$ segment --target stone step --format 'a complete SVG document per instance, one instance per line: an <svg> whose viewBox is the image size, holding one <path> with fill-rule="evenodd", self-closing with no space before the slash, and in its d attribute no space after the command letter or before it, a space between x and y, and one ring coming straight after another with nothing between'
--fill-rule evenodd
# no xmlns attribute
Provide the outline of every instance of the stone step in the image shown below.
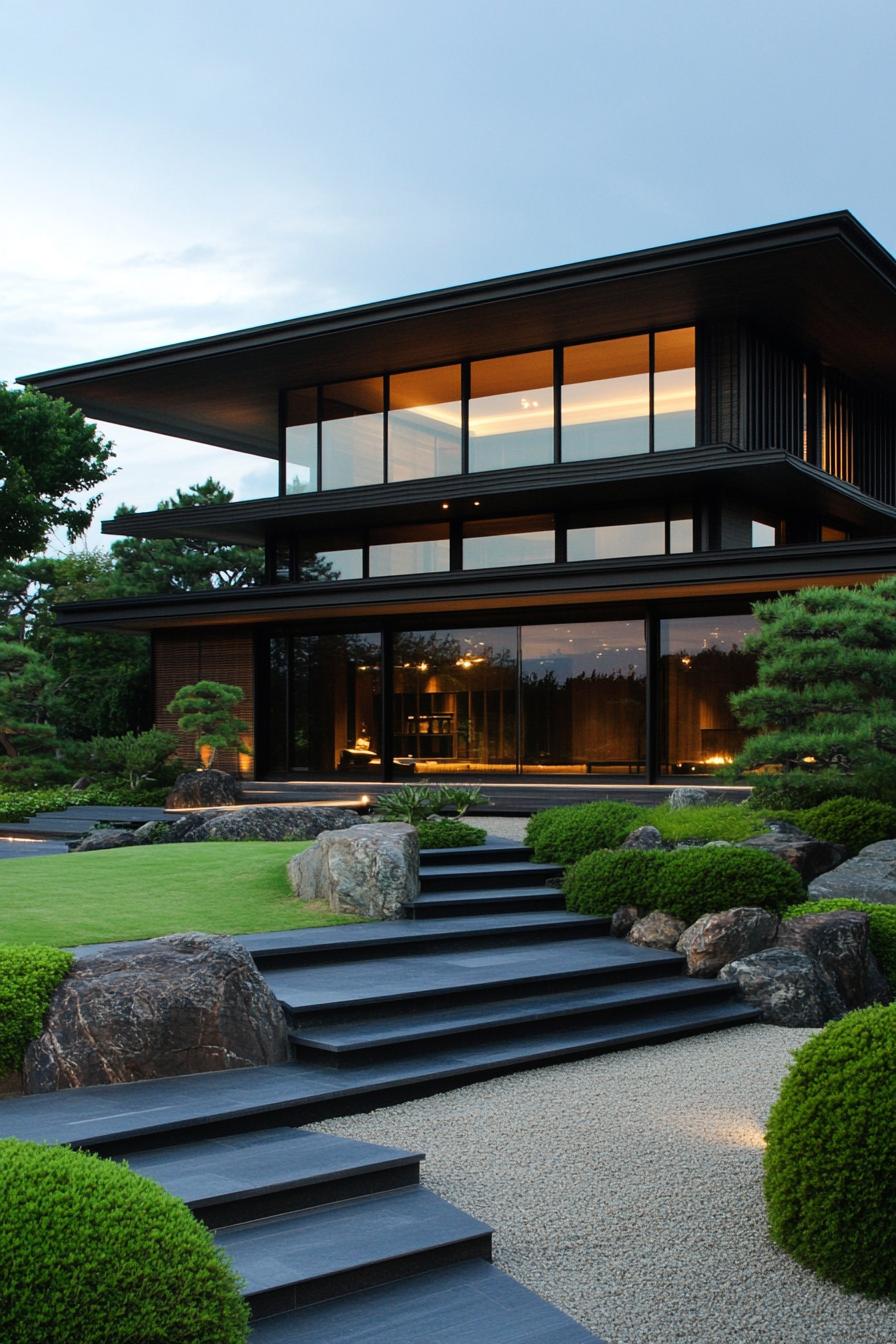
<svg viewBox="0 0 896 1344"><path fill-rule="evenodd" d="M244 1283L243 1291L255 1320L352 1292L359 1285L370 1287L469 1259L491 1257L491 1229L424 1188L415 1186L218 1230L215 1243L227 1254Z"/></svg>
<svg viewBox="0 0 896 1344"><path fill-rule="evenodd" d="M487 864L513 862L530 862L532 849L523 845L489 836L485 845L476 846L435 849L422 849L420 853L420 864L427 868L439 866L460 867L467 865L481 866Z"/></svg>
<svg viewBox="0 0 896 1344"><path fill-rule="evenodd" d="M239 1134L129 1152L126 1159L130 1168L152 1179L185 1202L208 1227L218 1228L418 1183L423 1154L354 1141L316 1132L281 1128Z"/></svg>
<svg viewBox="0 0 896 1344"><path fill-rule="evenodd" d="M661 1007L688 1001L733 1000L735 989L729 983L678 976L604 984L593 988L433 1008L392 1014L375 1013L339 1021L326 1017L290 1031L292 1042L304 1049L351 1056L364 1051L402 1047L412 1050L433 1042L443 1042L450 1049L455 1037L471 1037L479 1033L550 1026L563 1020L592 1021L612 1015L617 1019L643 1008L659 1011Z"/></svg>
<svg viewBox="0 0 896 1344"><path fill-rule="evenodd" d="M596 1336L489 1263L474 1259L301 1309L260 1320L253 1328L252 1344L371 1344L602 1344Z"/></svg>
<svg viewBox="0 0 896 1344"><path fill-rule="evenodd" d="M564 871L561 865L503 861L492 863L470 863L456 866L438 865L431 866L421 863L420 872L420 888L423 893L446 889L497 887L512 887L537 883L543 884L549 879L561 879Z"/></svg>
<svg viewBox="0 0 896 1344"><path fill-rule="evenodd" d="M414 920L456 915L480 916L509 911L565 911L565 897L561 891L549 886L521 886L506 890L498 888L449 890L422 893L412 902L404 903L404 917Z"/></svg>

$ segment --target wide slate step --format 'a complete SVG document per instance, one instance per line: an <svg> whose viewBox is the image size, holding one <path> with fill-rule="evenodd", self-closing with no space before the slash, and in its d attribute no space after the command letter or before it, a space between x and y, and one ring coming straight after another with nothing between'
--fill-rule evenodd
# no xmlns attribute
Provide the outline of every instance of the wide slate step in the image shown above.
<svg viewBox="0 0 896 1344"><path fill-rule="evenodd" d="M447 995L468 995L520 985L554 984L562 978L618 978L629 975L670 974L685 964L678 953L636 947L623 940L604 936L571 940L548 937L543 941L512 946L466 947L431 951L424 955L388 957L333 966L305 966L265 971L265 978L278 999L294 1018L324 1009L346 1009Z"/></svg>
<svg viewBox="0 0 896 1344"><path fill-rule="evenodd" d="M558 912L522 912L491 915L487 918L456 916L424 921L399 920L243 935L236 938L261 968L357 960L408 953L414 954L439 944L455 945L490 940L504 946L542 938L581 938L606 934L610 921L604 918Z"/></svg>
<svg viewBox="0 0 896 1344"><path fill-rule="evenodd" d="M482 1260L472 1260L263 1320L254 1325L251 1344L374 1344L602 1344L593 1334L492 1265Z"/></svg>
<svg viewBox="0 0 896 1344"><path fill-rule="evenodd" d="M543 883L550 878L561 878L564 870L560 865L523 862L498 862L494 863L472 863L456 866L420 864L420 887L422 892L458 888L465 886L476 888L487 887L511 887L522 884Z"/></svg>
<svg viewBox="0 0 896 1344"><path fill-rule="evenodd" d="M491 1259L491 1228L422 1187L416 1186L225 1229L216 1233L216 1243L229 1256L244 1281L243 1292L256 1319L366 1287L471 1258Z"/></svg>
<svg viewBox="0 0 896 1344"><path fill-rule="evenodd" d="M412 1013L376 1014L335 1023L324 1016L319 1022L294 1029L289 1036L299 1046L338 1054L406 1045L410 1050L432 1041L445 1041L454 1036L555 1022L568 1018L596 1017L601 1014L618 1015L648 1006L676 1005L681 1001L732 1000L735 987L725 982L678 976L615 983L588 989L435 1008Z"/></svg>
<svg viewBox="0 0 896 1344"><path fill-rule="evenodd" d="M555 888L544 886L522 886L514 889L457 890L426 892L404 905L404 916L410 919L431 918L460 914L480 916L509 910L528 911L565 910L565 896Z"/></svg>
<svg viewBox="0 0 896 1344"><path fill-rule="evenodd" d="M329 1116L352 1114L402 1097L454 1087L503 1072L758 1020L759 1013L748 1005L727 1002L658 1012L655 1018L517 1038L511 1041L481 1042L340 1069L318 1064L289 1064L64 1090L57 1093L10 1099L0 1104L0 1136L58 1143L119 1155L148 1146L146 1140L192 1139L307 1122Z"/></svg>
<svg viewBox="0 0 896 1344"><path fill-rule="evenodd" d="M489 836L485 845L475 846L420 850L420 862L424 867L477 865L512 862L529 862L532 852L530 847Z"/></svg>
<svg viewBox="0 0 896 1344"><path fill-rule="evenodd" d="M215 1228L416 1183L423 1154L375 1145L310 1131L281 1128L208 1139L127 1153L129 1167L156 1182L186 1203L208 1225Z"/></svg>

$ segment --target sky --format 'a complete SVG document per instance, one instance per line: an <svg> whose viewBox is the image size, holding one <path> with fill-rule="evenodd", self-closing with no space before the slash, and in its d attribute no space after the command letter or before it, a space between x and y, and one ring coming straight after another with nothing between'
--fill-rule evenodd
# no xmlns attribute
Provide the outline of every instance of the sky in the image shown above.
<svg viewBox="0 0 896 1344"><path fill-rule="evenodd" d="M0 118L6 143L0 180L0 379L348 305L848 207L890 250L896 250L896 6L876 0L752 0L748 5L700 0L449 0L326 0L264 0L44 1L39 7L0 0ZM145 508L211 473L240 489L248 466L241 455L104 424L117 449L117 474L106 484L99 517L109 517L121 501ZM94 524L86 544L104 544Z"/></svg>

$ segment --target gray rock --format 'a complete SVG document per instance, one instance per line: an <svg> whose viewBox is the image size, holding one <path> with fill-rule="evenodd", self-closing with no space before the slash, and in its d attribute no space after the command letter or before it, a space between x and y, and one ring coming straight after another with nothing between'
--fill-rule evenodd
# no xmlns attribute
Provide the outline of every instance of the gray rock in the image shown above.
<svg viewBox="0 0 896 1344"><path fill-rule="evenodd" d="M680 786L673 789L668 801L671 809L678 809L710 805L711 796L707 790L692 786Z"/></svg>
<svg viewBox="0 0 896 1344"><path fill-rule="evenodd" d="M157 820L144 823L133 831L136 842L140 844L162 843L174 823L162 820Z"/></svg>
<svg viewBox="0 0 896 1344"><path fill-rule="evenodd" d="M184 808L218 806L238 803L242 796L240 784L234 776L224 771L212 769L189 771L179 775L166 799L166 808Z"/></svg>
<svg viewBox="0 0 896 1344"><path fill-rule="evenodd" d="M42 1034L27 1047L24 1068L25 1091L35 1092L285 1062L288 1057L288 1042L283 1012L249 955L234 938L191 932L110 948L78 960L53 997Z"/></svg>
<svg viewBox="0 0 896 1344"><path fill-rule="evenodd" d="M378 919L400 918L403 903L413 902L419 893L419 836L416 828L404 823L357 824L347 829L322 833L311 847L290 859L288 866L288 877L293 894L301 899L323 901L334 912Z"/></svg>
<svg viewBox="0 0 896 1344"><path fill-rule="evenodd" d="M621 848L627 850L657 850L665 848L663 838L659 830L651 825L643 825L632 831L622 843Z"/></svg>
<svg viewBox="0 0 896 1344"><path fill-rule="evenodd" d="M781 819L770 819L765 822L767 830L779 835L792 837L795 839L810 839L810 835L794 823Z"/></svg>
<svg viewBox="0 0 896 1344"><path fill-rule="evenodd" d="M610 934L615 937L620 938L626 937L629 932L640 917L640 913L637 907L630 905L618 907L611 916L610 929Z"/></svg>
<svg viewBox="0 0 896 1344"><path fill-rule="evenodd" d="M885 904L896 904L896 841L884 841L865 847L857 857L847 860L836 868L821 875L810 882L808 890L811 899L850 899Z"/></svg>
<svg viewBox="0 0 896 1344"><path fill-rule="evenodd" d="M357 812L336 808L318 808L301 805L292 807L271 805L243 807L209 813L195 813L177 820L161 838L163 843L178 842L265 840L312 840L323 832L357 826L359 819Z"/></svg>
<svg viewBox="0 0 896 1344"><path fill-rule="evenodd" d="M157 832L152 843L174 843L187 841L195 837L194 833L204 827L213 819L221 815L221 812L214 810L205 810L185 813L172 822L165 825L165 829Z"/></svg>
<svg viewBox="0 0 896 1344"><path fill-rule="evenodd" d="M866 1006L873 1002L889 1002L891 995L885 978L870 949L870 921L868 915L858 911L842 910L801 916L782 922L776 940L777 946L793 948L805 953L818 963L835 986L847 1010Z"/></svg>
<svg viewBox="0 0 896 1344"><path fill-rule="evenodd" d="M778 928L778 918L760 907L738 907L725 911L704 915L684 931L677 944L677 950L686 956L688 973L694 976L713 977L728 963L750 955L772 945Z"/></svg>
<svg viewBox="0 0 896 1344"><path fill-rule="evenodd" d="M654 911L634 923L627 936L627 941L635 945L658 949L674 949L686 927L685 922L662 911Z"/></svg>
<svg viewBox="0 0 896 1344"><path fill-rule="evenodd" d="M817 962L803 952L791 948L771 947L729 963L719 972L719 980L737 983L742 999L760 1008L765 1022L788 1027L817 1027L843 1014L845 1007L834 986Z"/></svg>
<svg viewBox="0 0 896 1344"><path fill-rule="evenodd" d="M113 828L104 828L91 831L75 846L72 852L84 852L104 850L133 846L139 843L133 831Z"/></svg>
<svg viewBox="0 0 896 1344"><path fill-rule="evenodd" d="M764 851L780 858L793 867L806 883L842 864L846 858L846 848L828 842L781 832L768 832L739 842L740 846Z"/></svg>

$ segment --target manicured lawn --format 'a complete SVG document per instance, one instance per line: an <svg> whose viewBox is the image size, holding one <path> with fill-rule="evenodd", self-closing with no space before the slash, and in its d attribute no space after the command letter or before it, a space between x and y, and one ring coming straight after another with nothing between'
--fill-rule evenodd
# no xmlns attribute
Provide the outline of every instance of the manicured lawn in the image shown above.
<svg viewBox="0 0 896 1344"><path fill-rule="evenodd" d="M319 906L296 900L290 895L286 877L286 860L307 845L300 842L248 841L161 845L89 853L6 859L0 863L0 942L66 945L145 938L176 932L246 933L351 922Z"/></svg>

